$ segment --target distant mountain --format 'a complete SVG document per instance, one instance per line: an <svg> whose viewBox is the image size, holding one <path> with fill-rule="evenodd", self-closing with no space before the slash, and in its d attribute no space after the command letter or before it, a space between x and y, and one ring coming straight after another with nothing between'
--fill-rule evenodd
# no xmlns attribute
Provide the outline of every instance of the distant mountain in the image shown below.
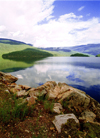
<svg viewBox="0 0 100 138"><path fill-rule="evenodd" d="M95 56L99 54L100 54L100 44L90 44L86 45L82 45L73 47L69 47L68 49L76 51L83 53L92 54L90 55L95 55Z"/></svg>
<svg viewBox="0 0 100 138"><path fill-rule="evenodd" d="M69 47L53 47L45 48L41 48L39 49L50 51L58 51L56 52L60 51L67 52L75 51L73 52L85 53L96 56L96 55L100 54L100 44L87 44L89 45L84 45Z"/></svg>
<svg viewBox="0 0 100 138"><path fill-rule="evenodd" d="M0 38L0 43L8 44L13 45L17 45L26 44L30 46L32 46L32 44L27 44L27 43L15 40L3 38Z"/></svg>
<svg viewBox="0 0 100 138"><path fill-rule="evenodd" d="M65 46L65 48L63 47L64 48L58 47L50 47L46 48L41 48L39 49L50 51L60 51L67 52L71 52L71 50L66 48Z"/></svg>

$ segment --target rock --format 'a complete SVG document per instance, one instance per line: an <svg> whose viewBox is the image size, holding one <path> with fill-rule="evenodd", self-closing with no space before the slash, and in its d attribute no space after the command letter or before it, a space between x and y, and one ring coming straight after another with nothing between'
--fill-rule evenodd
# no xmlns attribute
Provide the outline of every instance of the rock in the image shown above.
<svg viewBox="0 0 100 138"><path fill-rule="evenodd" d="M24 90L20 90L22 91L18 91L16 94L17 97L21 97L29 95L27 94L29 93Z"/></svg>
<svg viewBox="0 0 100 138"><path fill-rule="evenodd" d="M50 130L55 130L55 128L54 127L50 127Z"/></svg>
<svg viewBox="0 0 100 138"><path fill-rule="evenodd" d="M81 116L83 117L79 117L79 120L85 120L91 122L93 122L96 117L96 116L93 112L89 111L85 111L81 113Z"/></svg>
<svg viewBox="0 0 100 138"><path fill-rule="evenodd" d="M55 99L58 95L60 92L60 88L57 84L53 89L49 89L48 92L47 96L49 100L50 99Z"/></svg>
<svg viewBox="0 0 100 138"><path fill-rule="evenodd" d="M76 123L79 123L79 121L74 114L65 114L61 115L58 115L54 117L56 118L52 121L56 128L59 134L60 132L61 134L61 126L65 124L66 124L69 119L74 119Z"/></svg>
<svg viewBox="0 0 100 138"><path fill-rule="evenodd" d="M9 94L10 94L9 90L7 89L4 91Z"/></svg>
<svg viewBox="0 0 100 138"><path fill-rule="evenodd" d="M66 92L59 96L59 94L57 98L59 98L59 101L57 102L60 102L64 100L65 102L68 101L68 104L72 106L70 107L74 107L74 109L78 109L81 113L81 111L86 109L90 102L90 98L88 98L84 92L79 90L72 87L68 87L71 88Z"/></svg>
<svg viewBox="0 0 100 138"><path fill-rule="evenodd" d="M45 88L46 92L47 92L46 97L47 95L48 99L59 99L58 103L59 102L63 102L61 101L66 100L64 101L68 100L70 105L72 105L75 109L79 109L81 111L86 109L90 102L90 98L88 97L87 97L86 93L82 91L72 87L64 83L60 83L56 84L57 83L51 81L49 82L48 82L41 86L44 88Z"/></svg>
<svg viewBox="0 0 100 138"><path fill-rule="evenodd" d="M61 104L59 103L54 103L53 112L60 114L62 109L63 109Z"/></svg>
<svg viewBox="0 0 100 138"><path fill-rule="evenodd" d="M25 132L30 133L30 131L29 130L25 130Z"/></svg>
<svg viewBox="0 0 100 138"><path fill-rule="evenodd" d="M28 91L31 98L31 96L42 96L46 94L47 93L45 89L38 88L34 89L36 88L32 88Z"/></svg>
<svg viewBox="0 0 100 138"><path fill-rule="evenodd" d="M20 91L22 91L22 89L20 85L10 85L8 88L10 92L15 94Z"/></svg>
<svg viewBox="0 0 100 138"><path fill-rule="evenodd" d="M0 81L7 82L8 83L12 83L17 81L18 79L18 78L11 75L12 74L0 72Z"/></svg>
<svg viewBox="0 0 100 138"><path fill-rule="evenodd" d="M26 85L19 85L23 90L27 90L31 89L31 87Z"/></svg>
<svg viewBox="0 0 100 138"><path fill-rule="evenodd" d="M35 97L27 97L26 99L28 103L27 105L29 106L34 105L36 101L35 102Z"/></svg>
<svg viewBox="0 0 100 138"><path fill-rule="evenodd" d="M47 81L46 83L41 86L44 86L46 88L53 88L58 84L54 81Z"/></svg>

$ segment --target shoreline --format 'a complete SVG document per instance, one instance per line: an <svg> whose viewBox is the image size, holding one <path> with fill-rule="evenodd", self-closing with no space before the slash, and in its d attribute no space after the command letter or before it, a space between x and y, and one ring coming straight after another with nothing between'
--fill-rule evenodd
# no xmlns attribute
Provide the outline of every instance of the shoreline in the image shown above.
<svg viewBox="0 0 100 138"><path fill-rule="evenodd" d="M33 136L38 137L40 133L42 137L46 136L51 137L68 137L75 138L75 134L77 138L83 137L85 135L88 137L94 135L97 137L100 135L100 103L99 103L88 95L85 92L70 86L65 83L60 83L59 81L58 85L55 81L49 81L42 85L36 88L32 88L28 86L22 85L17 85L15 82L19 79L8 73L6 73L0 72L0 102L3 103L3 100L7 102L13 103L12 108L8 109L11 110L9 113L8 110L6 114L0 114L2 123L0 125L0 133L2 137L6 136L7 137L11 130L9 130L9 124L13 129L13 135L15 136L16 132L19 137L21 137L22 133L19 129L20 123L22 123L22 127L24 132L23 133L24 136L32 137ZM29 129L30 123L33 123L34 128L34 135ZM9 122L4 122L6 121L3 115L11 117L13 117L7 121ZM42 125L44 126L46 125L45 129L42 129L46 131L47 132L40 132ZM2 128L2 124L7 131L7 134L3 133ZM1 106L2 112L6 110L6 108L5 108ZM37 119L39 125L37 127L35 123ZM18 128L18 133L16 131L16 127L16 123ZM27 127L23 125L27 122ZM9 106L9 103L8 105L4 105L6 106L4 107ZM20 110L19 107L23 107ZM16 105L17 107L19 109L16 109ZM81 127L84 126L83 128Z"/></svg>

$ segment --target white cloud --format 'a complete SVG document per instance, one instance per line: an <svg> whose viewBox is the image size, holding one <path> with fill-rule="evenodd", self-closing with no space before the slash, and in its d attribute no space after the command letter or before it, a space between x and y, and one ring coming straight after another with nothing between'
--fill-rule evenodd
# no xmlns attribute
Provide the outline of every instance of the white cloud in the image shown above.
<svg viewBox="0 0 100 138"><path fill-rule="evenodd" d="M60 16L59 21L62 22L68 20L79 19L84 17L82 15L78 16L77 17L74 13L70 13L68 14L67 14Z"/></svg>
<svg viewBox="0 0 100 138"><path fill-rule="evenodd" d="M4 31L6 28L4 25L1 25L0 28L0 32Z"/></svg>
<svg viewBox="0 0 100 138"><path fill-rule="evenodd" d="M71 18L63 18L63 20L62 21L62 16L57 20L50 20L48 24L38 25L40 26L36 25L34 28L34 39L35 37L34 44L35 46L44 47L51 46L49 47L55 46L53 47L62 46L69 46L85 44L92 43L96 43L100 42L99 38L100 32L100 26L99 19L97 18L93 18L90 20L85 21L79 20L79 17L75 18L77 19L74 18L74 20L71 20ZM92 34L94 35L91 35Z"/></svg>
<svg viewBox="0 0 100 138"><path fill-rule="evenodd" d="M78 10L78 11L82 11L85 7L86 6L81 6Z"/></svg>
<svg viewBox="0 0 100 138"><path fill-rule="evenodd" d="M54 10L54 7L53 2L56 0L21 0L23 1L17 0L8 0L10 1L4 0L0 0L0 28L0 37L4 37L23 41L27 43L32 43L34 46L39 47L49 47L66 46L71 46L84 44L93 43L100 43L100 38L99 40L100 32L100 27L99 18L92 18L86 21L83 21L83 17L82 15L78 16L73 13L69 13L64 15L61 15L57 20L52 14ZM42 20L43 22L44 20L48 22L47 23L41 24ZM79 8L81 10L85 7L83 6Z"/></svg>
<svg viewBox="0 0 100 138"><path fill-rule="evenodd" d="M0 26L2 25L6 27L7 35L6 33L5 37L9 37L15 39L19 39L25 41L31 41L27 39L31 38L30 37L30 35L32 40L32 31L34 27L34 25L36 25L40 22L47 18L47 19L51 18L51 15L53 11L54 6L52 5L55 0L22 0L8 0L10 1L4 0L0 0L0 20L1 18ZM20 39L20 36L16 35L16 32L22 32L20 33L25 35L23 36L22 34ZM1 38L3 34L1 34L0 36Z"/></svg>

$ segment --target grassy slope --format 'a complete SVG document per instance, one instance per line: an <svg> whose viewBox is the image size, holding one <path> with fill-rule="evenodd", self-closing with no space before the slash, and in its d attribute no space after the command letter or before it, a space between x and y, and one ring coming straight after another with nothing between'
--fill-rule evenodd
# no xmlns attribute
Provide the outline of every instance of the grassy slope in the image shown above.
<svg viewBox="0 0 100 138"><path fill-rule="evenodd" d="M0 71L6 71L4 72L14 71L17 67L17 69L21 69L29 67L33 65L35 61L33 60L34 61L27 64L27 62L20 61L18 62L19 61L7 60L6 58L6 60L2 58L2 55L5 54L10 53L16 51L24 51L25 49L29 49L34 51L38 50L38 49L25 44L22 44L18 43L14 45L12 44L8 44L10 43L9 40L3 40L3 44L1 41L0 44ZM42 50L39 50L40 53L42 53ZM4 43L5 42L7 43Z"/></svg>

